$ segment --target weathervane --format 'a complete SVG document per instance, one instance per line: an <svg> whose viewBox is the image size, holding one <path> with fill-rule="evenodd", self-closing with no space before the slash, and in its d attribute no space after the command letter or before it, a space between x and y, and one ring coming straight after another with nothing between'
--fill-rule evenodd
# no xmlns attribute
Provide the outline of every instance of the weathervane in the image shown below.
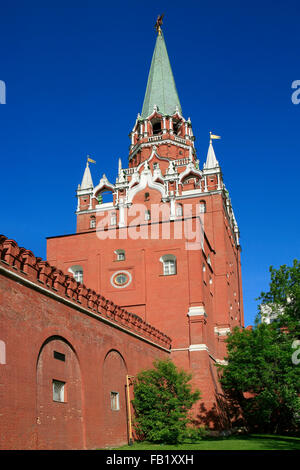
<svg viewBox="0 0 300 470"><path fill-rule="evenodd" d="M159 36L160 34L161 36L161 25L163 24L163 20L164 14L162 14L158 16L155 24L155 28Z"/></svg>

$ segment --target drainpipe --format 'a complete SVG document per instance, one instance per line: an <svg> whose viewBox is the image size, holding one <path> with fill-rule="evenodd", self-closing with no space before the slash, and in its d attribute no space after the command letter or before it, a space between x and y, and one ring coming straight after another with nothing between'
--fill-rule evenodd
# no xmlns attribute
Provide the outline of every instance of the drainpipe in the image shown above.
<svg viewBox="0 0 300 470"><path fill-rule="evenodd" d="M132 426L131 411L130 396L130 392L129 388L130 384L129 379L133 379L134 377L135 376L126 375L126 381L127 397L127 401L128 417L128 421L129 439L129 445L133 445Z"/></svg>

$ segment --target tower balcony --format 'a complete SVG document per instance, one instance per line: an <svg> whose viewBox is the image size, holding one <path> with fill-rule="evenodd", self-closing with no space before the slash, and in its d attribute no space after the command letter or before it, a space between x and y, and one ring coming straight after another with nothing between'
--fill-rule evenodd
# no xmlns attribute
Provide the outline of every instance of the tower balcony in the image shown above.
<svg viewBox="0 0 300 470"><path fill-rule="evenodd" d="M187 138L177 136L170 132L166 133L162 133L158 135L144 136L139 139L134 145L130 145L129 150L129 158L131 159L139 149L142 145L162 143L166 141L169 143L172 141L177 144L181 144L186 147L192 145L193 145L193 140L190 136Z"/></svg>

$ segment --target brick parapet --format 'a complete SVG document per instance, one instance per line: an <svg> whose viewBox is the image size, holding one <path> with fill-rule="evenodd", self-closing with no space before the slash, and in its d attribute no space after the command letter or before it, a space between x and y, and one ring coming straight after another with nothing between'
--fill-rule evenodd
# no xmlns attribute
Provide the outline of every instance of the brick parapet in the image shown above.
<svg viewBox="0 0 300 470"><path fill-rule="evenodd" d="M93 314L105 319L114 324L140 336L166 349L171 349L171 339L166 335L149 324L145 322L138 316L115 304L93 290L88 288L84 284L77 282L71 275L66 275L60 270L39 258L34 256L31 251L18 246L15 240L8 239L8 238L0 234L0 265L6 270L17 274L24 279L24 282L29 281L38 287L43 287L43 289L61 298L61 300L71 302L75 308L80 307L89 311Z"/></svg>

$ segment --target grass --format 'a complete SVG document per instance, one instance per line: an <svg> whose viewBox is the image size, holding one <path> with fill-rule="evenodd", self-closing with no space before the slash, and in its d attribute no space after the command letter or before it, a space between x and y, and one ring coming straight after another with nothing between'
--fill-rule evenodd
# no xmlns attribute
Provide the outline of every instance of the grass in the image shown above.
<svg viewBox="0 0 300 470"><path fill-rule="evenodd" d="M147 443L149 442L139 442L135 443L131 446L128 445L112 449L113 450L127 450L131 451L150 450L202 450L267 450L300 450L300 437L295 437L261 434L250 434L252 435L240 436L232 436L225 438L210 438L206 437L202 440L196 443L190 444L170 445Z"/></svg>

